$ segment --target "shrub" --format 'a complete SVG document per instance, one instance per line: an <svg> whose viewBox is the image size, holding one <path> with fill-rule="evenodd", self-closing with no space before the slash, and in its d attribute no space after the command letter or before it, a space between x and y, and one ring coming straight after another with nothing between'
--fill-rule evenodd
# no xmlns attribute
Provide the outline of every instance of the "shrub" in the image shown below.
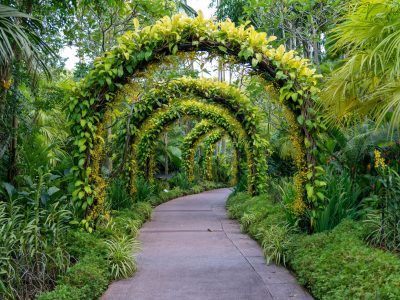
<svg viewBox="0 0 400 300"><path fill-rule="evenodd" d="M349 220L343 220L335 229L309 235L295 233L286 223L285 207L270 200L267 195L252 197L243 193L229 196L227 206L229 215L247 223L248 232L261 243L266 259L287 265L295 271L300 283L308 287L313 295L318 299L400 299L400 259L394 254L370 247L363 241L369 230L359 223ZM244 217L244 215L257 211L257 217Z"/></svg>
<svg viewBox="0 0 400 300"><path fill-rule="evenodd" d="M188 179L185 173L178 173L172 177L169 181L170 185L173 187L178 187L182 189L183 190L185 190L190 188L191 184L188 180Z"/></svg>
<svg viewBox="0 0 400 300"><path fill-rule="evenodd" d="M138 202L140 203L136 203L133 208L138 214L144 218L143 221L150 220L152 216L152 207L150 203L146 202Z"/></svg>
<svg viewBox="0 0 400 300"><path fill-rule="evenodd" d="M258 235L258 239L261 240L261 245L263 249L263 252L268 264L273 261L277 264L281 264L285 265L288 260L287 254L288 250L291 240L290 229L288 225L285 226L281 225L272 225L267 228L263 229Z"/></svg>
<svg viewBox="0 0 400 300"><path fill-rule="evenodd" d="M343 171L339 174L332 168L328 168L325 177L323 181L329 183L326 188L324 194L327 195L327 202L323 209L318 211L315 219L314 232L320 232L333 229L336 226L344 219L348 218L352 219L356 219L358 215L357 208L359 204L362 191L360 187L356 183L352 181L351 177L348 171Z"/></svg>
<svg viewBox="0 0 400 300"><path fill-rule="evenodd" d="M396 255L369 247L362 240L364 230L360 225L352 221L346 220L336 227L332 232L320 233L308 236L298 236L295 243L291 243L291 265L298 275L300 282L308 286L316 297L322 299L400 299L400 260Z"/></svg>
<svg viewBox="0 0 400 300"><path fill-rule="evenodd" d="M155 187L150 184L147 180L141 177L138 177L135 182L135 188L136 192L134 196L135 196L135 202L140 202L148 200L153 194L154 196L155 188Z"/></svg>
<svg viewBox="0 0 400 300"><path fill-rule="evenodd" d="M120 178L115 178L109 186L107 196L107 201L109 202L111 209L116 210L118 210L128 208L132 205L132 199L128 192L127 185L126 181Z"/></svg>
<svg viewBox="0 0 400 300"><path fill-rule="evenodd" d="M116 238L106 241L107 249L107 258L109 266L109 270L113 279L118 279L131 277L137 270L136 261L134 257L132 252L136 252L140 251L140 243L132 238L128 238L125 236L121 238Z"/></svg>
<svg viewBox="0 0 400 300"><path fill-rule="evenodd" d="M53 291L44 293L40 295L37 299L38 300L79 300L84 298L82 293L80 289L67 285L65 285L59 284Z"/></svg>
<svg viewBox="0 0 400 300"><path fill-rule="evenodd" d="M73 266L67 270L66 276L63 276L59 283L62 285L70 286L79 290L80 299L96 299L101 296L107 287L108 286L107 265L105 262L104 258L95 256L86 256Z"/></svg>
<svg viewBox="0 0 400 300"><path fill-rule="evenodd" d="M52 174L43 172L39 169L37 179L33 180L29 177L25 177L25 183L18 192L11 184L3 183L0 192L7 202L0 200L0 299L10 298L25 299L34 298L36 294L51 289L57 276L64 273L70 263L70 258L66 246L65 235L69 227L69 223L73 215L64 203L66 197L58 195L59 190L54 181L56 177Z"/></svg>

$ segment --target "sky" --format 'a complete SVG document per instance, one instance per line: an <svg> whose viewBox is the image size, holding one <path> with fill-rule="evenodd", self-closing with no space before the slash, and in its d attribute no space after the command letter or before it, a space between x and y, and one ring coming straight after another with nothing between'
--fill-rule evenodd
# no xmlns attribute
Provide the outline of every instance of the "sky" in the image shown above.
<svg viewBox="0 0 400 300"><path fill-rule="evenodd" d="M187 0L187 4L189 5L197 11L201 10L202 11L205 18L210 18L212 17L215 10L214 8L210 8L208 7L211 1L212 0ZM61 57L66 58L66 62L65 66L67 70L72 70L77 62L78 62L78 57L77 59L76 54L77 50L76 47L66 47L62 49L60 53Z"/></svg>

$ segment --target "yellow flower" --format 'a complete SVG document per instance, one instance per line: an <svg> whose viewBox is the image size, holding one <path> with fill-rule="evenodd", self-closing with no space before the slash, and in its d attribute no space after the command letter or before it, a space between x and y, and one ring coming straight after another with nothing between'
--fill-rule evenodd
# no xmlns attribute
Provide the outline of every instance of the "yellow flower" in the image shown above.
<svg viewBox="0 0 400 300"><path fill-rule="evenodd" d="M375 169L377 169L381 167L381 168L385 168L386 166L384 158L381 157L381 155L380 151L375 149L374 151L375 161Z"/></svg>
<svg viewBox="0 0 400 300"><path fill-rule="evenodd" d="M10 80L2 80L3 88L6 90L10 89L12 82L11 78Z"/></svg>

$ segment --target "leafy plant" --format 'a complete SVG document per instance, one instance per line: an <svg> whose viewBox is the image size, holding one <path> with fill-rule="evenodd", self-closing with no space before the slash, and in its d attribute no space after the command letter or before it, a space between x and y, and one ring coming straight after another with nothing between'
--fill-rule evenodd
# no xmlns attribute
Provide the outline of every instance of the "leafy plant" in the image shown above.
<svg viewBox="0 0 400 300"><path fill-rule="evenodd" d="M116 210L118 210L127 208L131 206L133 202L131 197L127 189L127 185L125 181L122 178L118 178L113 180L108 189L108 194L107 192L108 197L107 199L110 203L111 209ZM139 200L140 199L146 191L144 191L140 190ZM143 183L141 182L140 182L136 185L139 189L139 185Z"/></svg>
<svg viewBox="0 0 400 300"><path fill-rule="evenodd" d="M107 240L106 243L108 252L107 257L109 265L111 275L113 279L118 279L131 277L135 273L137 268L135 259L132 252L136 252L140 250L140 242L131 238L123 237L117 239Z"/></svg>
<svg viewBox="0 0 400 300"><path fill-rule="evenodd" d="M273 225L268 228L264 228L258 235L257 238L261 241L261 245L263 249L264 256L266 257L268 263L273 260L276 264L281 264L286 265L288 259L287 254L290 243L290 227L287 225L284 226L280 225Z"/></svg>
<svg viewBox="0 0 400 300"><path fill-rule="evenodd" d="M332 229L339 224L342 220L347 218L355 220L359 216L358 209L362 194L362 190L358 184L352 180L349 172L345 170L338 172L333 168L328 168L325 176L324 181L329 183L326 187L325 193L327 196L327 203L318 211L315 219L315 223L313 227L315 232L320 232Z"/></svg>
<svg viewBox="0 0 400 300"><path fill-rule="evenodd" d="M39 169L38 179L33 180L26 176L27 185L18 192L13 186L7 183L3 183L1 192L6 201L0 200L0 277L1 287L0 294L1 298L33 298L37 294L52 287L57 276L65 272L70 263L70 257L67 250L65 236L72 218L72 214L65 204L65 196L60 197L58 193L59 189L52 185L52 174L45 174Z"/></svg>
<svg viewBox="0 0 400 300"><path fill-rule="evenodd" d="M137 177L135 183L135 192L134 197L135 202L142 202L148 200L154 193L154 186L153 186L146 180L142 177Z"/></svg>

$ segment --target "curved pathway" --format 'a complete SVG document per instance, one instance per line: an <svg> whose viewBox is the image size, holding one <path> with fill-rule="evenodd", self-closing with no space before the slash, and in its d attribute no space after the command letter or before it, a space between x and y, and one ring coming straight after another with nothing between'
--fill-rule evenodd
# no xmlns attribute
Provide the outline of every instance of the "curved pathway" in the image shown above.
<svg viewBox="0 0 400 300"><path fill-rule="evenodd" d="M195 300L238 300L279 299L283 300L292 299L313 299L296 282L295 278L285 269L272 264L266 266L261 249L256 242L246 235L241 233L237 222L226 218L225 202L231 190L219 189L195 195L181 197L158 206L155 210L152 221L146 223L140 232L139 238L142 243L142 251L138 258L138 271L134 277L112 283L101 300L125 300L129 299L142 300L178 300L182 299Z"/></svg>

